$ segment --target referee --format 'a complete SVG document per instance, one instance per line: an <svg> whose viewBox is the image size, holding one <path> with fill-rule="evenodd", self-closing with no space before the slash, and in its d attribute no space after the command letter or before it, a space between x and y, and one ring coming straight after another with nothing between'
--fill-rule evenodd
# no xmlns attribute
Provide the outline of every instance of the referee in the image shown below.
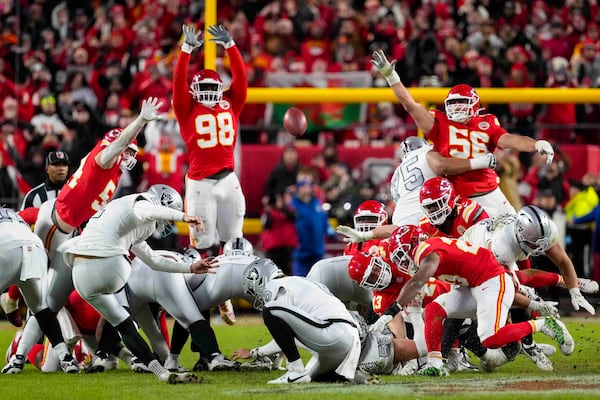
<svg viewBox="0 0 600 400"><path fill-rule="evenodd" d="M22 210L29 207L34 207L39 208L41 204L50 199L54 199L66 181L69 175L69 169L70 161L67 153L60 151L53 151L47 155L45 168L47 176L44 182L33 188L25 195L21 209Z"/></svg>

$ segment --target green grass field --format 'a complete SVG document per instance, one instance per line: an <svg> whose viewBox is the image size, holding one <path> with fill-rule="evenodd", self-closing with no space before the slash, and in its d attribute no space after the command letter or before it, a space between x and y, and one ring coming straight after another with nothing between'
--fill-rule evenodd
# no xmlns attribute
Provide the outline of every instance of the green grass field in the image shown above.
<svg viewBox="0 0 600 400"><path fill-rule="evenodd" d="M201 384L172 386L159 382L152 374L136 374L124 368L102 374L90 374L68 375L61 373L43 374L28 364L22 375L0 375L0 400L57 399L158 399L162 400L177 399L299 399L326 398L361 400L389 398L416 399L479 399L483 398L506 399L600 399L600 320L596 318L564 318L576 341L576 349L573 355L566 357L559 352L552 357L555 371L548 373L539 371L529 359L521 355L512 363L502 366L496 373L470 372L456 373L446 378L397 377L383 376L381 385L361 386L345 384L326 384L318 383L276 386L267 385L266 381L280 375L283 371L229 372L207 372L197 374L204 379ZM252 347L270 340L267 330L254 315L238 315L238 323L234 326L215 324L215 330L224 354L229 355L238 347ZM16 329L5 322L0 322L0 350L2 357ZM187 346L181 360L183 365L192 367L197 357ZM549 342L543 334L536 334L536 341Z"/></svg>

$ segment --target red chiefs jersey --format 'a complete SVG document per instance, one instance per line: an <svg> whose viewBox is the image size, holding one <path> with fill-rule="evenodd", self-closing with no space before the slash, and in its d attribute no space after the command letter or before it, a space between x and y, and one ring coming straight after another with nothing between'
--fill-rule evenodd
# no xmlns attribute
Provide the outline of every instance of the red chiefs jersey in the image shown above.
<svg viewBox="0 0 600 400"><path fill-rule="evenodd" d="M95 335L96 329L101 316L97 311L80 296L76 290L73 290L68 299L64 307L68 310L80 331L83 335Z"/></svg>
<svg viewBox="0 0 600 400"><path fill-rule="evenodd" d="M496 117L491 114L486 114L472 117L466 124L450 121L444 113L438 110L432 110L435 120L432 130L427 134L427 138L434 144L434 148L444 156L462 159L471 159L494 151L501 136L507 132L499 123ZM466 172L462 174L448 177L454 185L458 194L466 198L476 193L485 193L498 188L498 176L492 169L486 168Z"/></svg>
<svg viewBox="0 0 600 400"><path fill-rule="evenodd" d="M461 237L466 230L473 225L482 220L489 218L488 213L474 200L457 197L453 214L447 218L443 225L434 225L430 223L427 217L423 216L419 221L419 225L424 232L430 237L445 236L455 238Z"/></svg>
<svg viewBox="0 0 600 400"><path fill-rule="evenodd" d="M206 107L192 98L187 78L190 54L181 52L177 60L174 72L173 85L173 106L182 137L186 145L189 161L188 177L195 180L203 179L224 169L234 170L234 147L237 140L238 121L247 97L247 76L243 59L237 47L233 46L227 50L233 76L229 90L224 92L222 101L211 108Z"/></svg>
<svg viewBox="0 0 600 400"><path fill-rule="evenodd" d="M378 248L381 240L379 239L374 239L365 242L355 243L348 243L344 249L343 254L347 256L351 256L358 253L376 254L378 252Z"/></svg>
<svg viewBox="0 0 600 400"><path fill-rule="evenodd" d="M494 277L502 274L506 272L505 268L496 260L492 252L485 248L476 246L458 239L453 239L445 237L430 238L420 244L415 252L414 259L415 265L418 267L424 258L433 253L438 253L440 260L437 269L433 276L442 281L467 287L475 287Z"/></svg>
<svg viewBox="0 0 600 400"><path fill-rule="evenodd" d="M105 169L100 167L95 160L96 155L109 143L103 140L99 142L81 162L79 167L68 180L59 193L56 200L56 211L62 220L75 228L90 218L93 214L104 206L113 196L122 173L119 159L111 168Z"/></svg>

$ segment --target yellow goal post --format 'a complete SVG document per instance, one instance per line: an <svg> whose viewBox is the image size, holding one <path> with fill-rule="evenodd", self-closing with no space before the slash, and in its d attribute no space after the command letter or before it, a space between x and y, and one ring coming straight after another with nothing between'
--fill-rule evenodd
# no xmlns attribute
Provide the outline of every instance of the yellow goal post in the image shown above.
<svg viewBox="0 0 600 400"><path fill-rule="evenodd" d="M395 96L390 88L249 88L247 103L256 103L357 103L398 102ZM492 104L525 103L547 104L552 103L600 103L600 89L592 88L476 88L482 103ZM409 88L410 93L418 102L426 104L442 104L450 88Z"/></svg>

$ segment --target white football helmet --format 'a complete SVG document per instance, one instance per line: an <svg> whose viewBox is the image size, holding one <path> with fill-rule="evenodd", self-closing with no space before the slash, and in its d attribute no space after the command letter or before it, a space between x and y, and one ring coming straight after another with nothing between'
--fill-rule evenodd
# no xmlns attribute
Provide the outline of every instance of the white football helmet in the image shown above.
<svg viewBox="0 0 600 400"><path fill-rule="evenodd" d="M410 136L403 140L400 145L397 155L398 155L400 162L405 158L407 154L420 148L427 146L432 147L426 139L416 136Z"/></svg>
<svg viewBox="0 0 600 400"><path fill-rule="evenodd" d="M215 70L205 69L197 73L192 79L190 86L190 92L194 100L202 104L207 107L212 108L222 100L223 94L223 83L219 75Z"/></svg>
<svg viewBox="0 0 600 400"><path fill-rule="evenodd" d="M556 225L545 211L535 206L529 205L523 207L517 214L514 227L517 240L520 247L526 255L538 256L543 254L557 242L558 232Z"/></svg>
<svg viewBox="0 0 600 400"><path fill-rule="evenodd" d="M253 256L253 246L249 241L241 237L231 239L223 245L223 255L228 256Z"/></svg>
<svg viewBox="0 0 600 400"><path fill-rule="evenodd" d="M152 197L161 205L179 211L183 211L183 200L180 194L170 186L162 184L157 184L150 187L147 192ZM157 221L157 229L160 233L162 237L168 236L176 231L175 225L168 221Z"/></svg>
<svg viewBox="0 0 600 400"><path fill-rule="evenodd" d="M245 269L242 275L242 285L245 295L254 298L253 307L258 310L262 310L265 303L265 289L267 284L270 280L284 276L284 273L275 265L273 261L267 258L261 258L250 263Z"/></svg>

